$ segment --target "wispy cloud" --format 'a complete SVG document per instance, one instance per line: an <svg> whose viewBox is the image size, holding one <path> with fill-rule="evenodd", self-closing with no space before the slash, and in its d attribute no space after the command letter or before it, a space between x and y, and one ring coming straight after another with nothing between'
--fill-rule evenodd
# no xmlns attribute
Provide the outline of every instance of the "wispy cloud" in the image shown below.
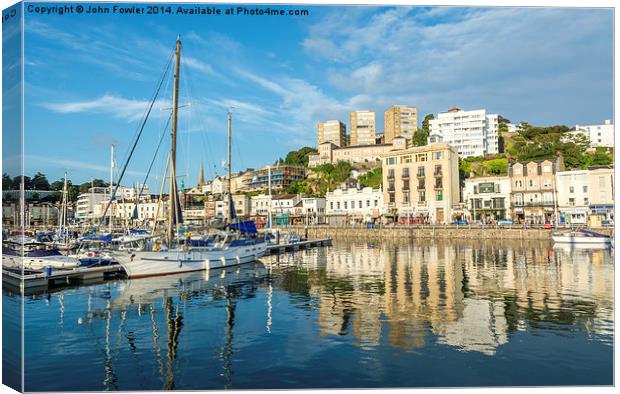
<svg viewBox="0 0 620 394"><path fill-rule="evenodd" d="M98 172L98 173L109 174L110 169L108 166L95 164L91 162L68 159L48 157L44 157L39 155L28 155L24 155L24 160L28 165L29 167L38 168L45 168L52 167L59 168L70 173L75 172L80 172L87 170ZM146 172L131 170L127 170L125 174L132 176L145 176Z"/></svg>
<svg viewBox="0 0 620 394"><path fill-rule="evenodd" d="M43 104L44 107L55 112L66 114L75 113L88 113L109 114L115 117L131 121L135 121L141 119L145 114L150 102L145 100L128 99L110 95L105 95L99 98L91 100L77 101L57 103L49 103ZM154 105L151 116L156 117L167 117L169 112L161 111L170 105L165 100L157 100Z"/></svg>

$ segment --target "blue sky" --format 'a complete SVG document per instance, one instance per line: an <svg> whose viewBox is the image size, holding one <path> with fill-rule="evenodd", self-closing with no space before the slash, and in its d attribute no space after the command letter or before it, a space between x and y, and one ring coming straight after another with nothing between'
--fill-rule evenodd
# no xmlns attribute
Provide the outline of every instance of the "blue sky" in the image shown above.
<svg viewBox="0 0 620 394"><path fill-rule="evenodd" d="M383 111L394 103L417 106L421 115L444 111L455 105L468 109L486 108L489 112L501 114L514 122L525 121L535 124L593 124L613 117L612 9L510 8L324 7L298 6L311 10L307 17L223 16L47 15L25 14L25 90L26 174L42 171L55 181L66 171L74 182L85 182L91 177L108 178L109 144L117 144L117 160L120 164L179 33L183 41L180 105L190 105L180 110L178 173L187 187L196 183L201 160L209 177L223 173L222 162L226 156L226 107L235 106L233 164L236 169L263 166L302 146L316 144L316 121L338 118L348 123L348 111L363 109L376 110L379 131L383 129ZM166 86L129 169L126 184L140 181L153 155L170 106L170 83ZM164 153L160 153L149 186L155 191L163 169Z"/></svg>

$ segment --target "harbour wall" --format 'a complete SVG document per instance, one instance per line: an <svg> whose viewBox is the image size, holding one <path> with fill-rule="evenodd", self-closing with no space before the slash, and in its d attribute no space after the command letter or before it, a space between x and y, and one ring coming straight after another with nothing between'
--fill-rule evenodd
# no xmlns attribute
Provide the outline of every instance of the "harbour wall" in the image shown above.
<svg viewBox="0 0 620 394"><path fill-rule="evenodd" d="M555 230L542 228L526 228L520 227L516 228L480 227L470 227L466 226L424 226L369 228L362 227L308 226L306 230L305 226L288 226L286 230L293 231L302 236L306 236L311 239L319 239L329 237L333 239L388 240L437 239L496 239L551 240L551 233ZM611 229L597 229L598 232L609 235L611 234Z"/></svg>

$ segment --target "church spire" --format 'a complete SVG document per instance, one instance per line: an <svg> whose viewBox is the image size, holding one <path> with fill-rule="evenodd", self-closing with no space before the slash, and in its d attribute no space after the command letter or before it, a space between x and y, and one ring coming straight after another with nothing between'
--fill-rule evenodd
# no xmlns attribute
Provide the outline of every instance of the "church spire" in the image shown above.
<svg viewBox="0 0 620 394"><path fill-rule="evenodd" d="M205 185L204 172L204 170L202 162L201 161L200 170L198 184L199 187L201 187Z"/></svg>

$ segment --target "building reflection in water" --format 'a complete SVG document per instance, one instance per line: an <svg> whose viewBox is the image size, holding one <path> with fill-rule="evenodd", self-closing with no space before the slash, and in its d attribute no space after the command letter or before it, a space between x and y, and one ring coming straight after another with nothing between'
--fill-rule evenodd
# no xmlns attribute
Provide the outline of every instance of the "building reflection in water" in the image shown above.
<svg viewBox="0 0 620 394"><path fill-rule="evenodd" d="M307 277L308 294L318 299L318 322L320 335L352 335L363 349L372 349L385 339L394 347L411 350L422 349L430 341L492 356L498 347L509 342L511 332L527 328L544 329L545 324L578 324L593 334L613 332L613 267L608 250L565 251L552 249L548 242L508 242L500 244L480 241L468 243L434 242L386 245L360 244L338 244L328 250L322 249L303 252L292 258L280 259L273 268L276 274L288 264L304 270ZM300 283L293 289L289 280L281 284L286 291L299 291Z"/></svg>

